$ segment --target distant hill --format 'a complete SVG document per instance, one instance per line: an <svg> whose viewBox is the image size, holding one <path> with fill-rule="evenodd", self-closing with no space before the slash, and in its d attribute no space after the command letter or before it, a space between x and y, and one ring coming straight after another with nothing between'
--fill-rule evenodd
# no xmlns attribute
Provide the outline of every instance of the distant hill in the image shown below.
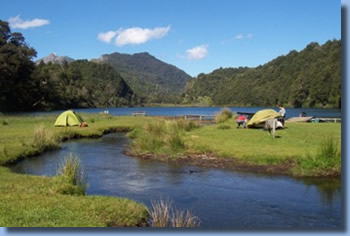
<svg viewBox="0 0 350 236"><path fill-rule="evenodd" d="M51 53L51 54L36 61L36 64L40 64L40 62L42 62L46 64L50 62L59 64L63 64L66 60L67 63L73 62L74 60L74 59L67 56L58 56L54 53Z"/></svg>
<svg viewBox="0 0 350 236"><path fill-rule="evenodd" d="M156 58L148 53L139 53L131 55L129 54L114 53L110 54L105 54L98 59L94 59L93 61L107 63L116 69L130 86L137 95L144 98L145 102L151 102L159 103L166 102L175 103L180 101L180 95L184 90L186 83L191 77L183 71L172 65L166 63Z"/></svg>
<svg viewBox="0 0 350 236"><path fill-rule="evenodd" d="M220 68L208 74L200 74L195 78L191 79L187 84L185 93L183 95L183 103L187 103L191 104L203 102L209 105L255 106L275 106L280 103L293 107L341 107L341 40L327 41L323 46L316 43L311 43L303 50L299 52L294 50L263 65L253 68L244 67L236 68Z"/></svg>
<svg viewBox="0 0 350 236"><path fill-rule="evenodd" d="M128 106L132 105L133 99L136 99L133 92L123 79L110 65L91 62L84 60L77 60L71 63L62 65L54 63L45 64L41 63L37 67L33 77L40 85L34 95L38 97L36 102L32 107L33 109L40 110L65 109L76 108L113 107Z"/></svg>

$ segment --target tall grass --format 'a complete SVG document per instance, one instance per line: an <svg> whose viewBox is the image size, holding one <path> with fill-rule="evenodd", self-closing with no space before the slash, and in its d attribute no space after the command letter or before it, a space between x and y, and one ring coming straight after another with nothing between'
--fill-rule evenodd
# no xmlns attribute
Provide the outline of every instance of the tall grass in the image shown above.
<svg viewBox="0 0 350 236"><path fill-rule="evenodd" d="M31 142L31 146L38 149L39 151L43 151L47 150L56 149L59 147L59 143L57 139L51 130L45 128L44 125L40 124L40 125L34 128L33 137Z"/></svg>
<svg viewBox="0 0 350 236"><path fill-rule="evenodd" d="M153 227L199 227L200 221L198 217L193 215L190 210L177 210L172 207L172 203L168 200L162 200L162 199L158 202L152 201L152 208L150 211L150 225Z"/></svg>
<svg viewBox="0 0 350 236"><path fill-rule="evenodd" d="M301 158L299 161L299 164L302 170L296 169L296 172L301 171L305 173L302 175L316 175L323 172L327 172L332 174L336 173L340 174L341 168L341 152L339 148L339 145L334 138L330 136L323 137L323 139L318 148L316 154L312 155L308 153L305 158Z"/></svg>
<svg viewBox="0 0 350 236"><path fill-rule="evenodd" d="M141 153L147 152L156 154L159 153L171 155L175 155L184 152L185 148L185 132L189 131L199 126L194 123L182 120L169 121L161 120L159 121L146 123L143 128L133 130L128 136L134 140L131 146L132 150Z"/></svg>
<svg viewBox="0 0 350 236"><path fill-rule="evenodd" d="M87 186L86 177L85 173L84 172L83 166L79 158L71 153L70 154L66 156L57 171L57 175L66 183L69 184L58 191L67 194L81 194L85 195Z"/></svg>
<svg viewBox="0 0 350 236"><path fill-rule="evenodd" d="M217 115L216 113L215 121L218 123L222 123L232 118L232 112L229 108L226 108L222 109Z"/></svg>

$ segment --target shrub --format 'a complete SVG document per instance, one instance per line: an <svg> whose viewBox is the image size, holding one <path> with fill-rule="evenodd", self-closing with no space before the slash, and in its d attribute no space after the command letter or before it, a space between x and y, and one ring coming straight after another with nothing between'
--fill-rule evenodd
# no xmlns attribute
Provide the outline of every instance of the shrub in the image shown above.
<svg viewBox="0 0 350 236"><path fill-rule="evenodd" d="M62 179L65 184L63 188L59 189L59 192L66 194L83 194L83 196L86 192L87 184L86 180L86 176L83 169L83 166L79 158L71 153L69 155L65 157L63 162L60 166L57 171L57 175Z"/></svg>
<svg viewBox="0 0 350 236"><path fill-rule="evenodd" d="M2 120L2 125L4 126L9 125L9 124L8 120Z"/></svg>
<svg viewBox="0 0 350 236"><path fill-rule="evenodd" d="M217 123L222 123L226 121L231 118L232 118L232 111L230 109L226 108L223 109L216 115L215 120Z"/></svg>

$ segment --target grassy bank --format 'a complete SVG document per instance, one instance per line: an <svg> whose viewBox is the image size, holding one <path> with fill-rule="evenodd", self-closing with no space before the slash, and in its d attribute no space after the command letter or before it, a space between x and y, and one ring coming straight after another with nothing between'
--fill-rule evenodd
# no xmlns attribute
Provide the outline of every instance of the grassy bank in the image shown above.
<svg viewBox="0 0 350 236"><path fill-rule="evenodd" d="M276 169L283 168L287 169L287 174L298 176L336 176L340 175L341 167L341 125L332 123L287 123L286 128L282 130L278 130L276 134L278 138L273 138L267 134L268 132L257 129L236 129L236 124L233 118L219 124L206 126L189 130L179 129L175 133L165 122L151 125L147 124L143 129L133 131L131 137L135 139L132 145L133 151L136 155L150 154L154 154L160 157L164 154L173 157L173 159L179 158L184 155L193 156L198 159L198 154L203 154L218 157L225 161L230 160L234 160L240 164L251 165L255 170L259 166L266 168L276 166ZM175 140L175 142L167 142L162 140ZM180 148L172 148L176 144L175 146Z"/></svg>
<svg viewBox="0 0 350 236"><path fill-rule="evenodd" d="M85 137L99 137L106 133L118 130L133 130L128 134L133 140L131 151L137 155L150 154L156 157L167 157L175 161L183 156L200 158L207 156L216 156L215 163L219 162L224 166L232 160L239 164L244 163L248 166L265 166L267 170L272 166L287 165L289 174L299 176L331 176L340 175L341 161L340 147L341 143L341 125L332 123L326 124L297 124L287 123L287 129L277 131L278 138L274 139L262 130L248 129L236 129L235 120L229 118L216 125L209 125L201 127L193 123L181 120L177 121L146 117L117 117L99 114L94 115L82 114L83 119L88 123L89 127L83 128L76 127L66 128L57 128L53 127L56 116L27 117L23 116L0 116L0 226L10 227L33 226L81 226L146 226L150 214L149 210L143 205L130 200L112 197L85 196L83 190L74 187L74 183L71 179L60 176L54 177L44 177L25 175L13 173L5 166L16 161L59 147L62 140ZM211 158L206 161L207 166L215 166Z"/></svg>
<svg viewBox="0 0 350 236"><path fill-rule="evenodd" d="M59 227L71 227L128 226L146 226L149 214L148 209L142 204L126 199L112 197L90 196L85 196L82 191L76 191L73 182L62 174L56 177L42 177L12 173L5 165L26 157L38 154L49 149L58 148L61 140L79 137L97 137L113 130L127 130L143 124L147 118L129 117L115 117L104 115L91 115L83 114L82 116L90 126L86 128L54 128L53 126L56 116L29 117L11 116L0 116L0 168L0 226L7 227L21 227L25 226L36 227L52 226Z"/></svg>

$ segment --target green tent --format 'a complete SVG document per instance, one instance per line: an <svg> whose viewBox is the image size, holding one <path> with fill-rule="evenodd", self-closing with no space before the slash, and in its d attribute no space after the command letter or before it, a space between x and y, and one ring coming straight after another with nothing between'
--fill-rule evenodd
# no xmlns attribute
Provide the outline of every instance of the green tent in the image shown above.
<svg viewBox="0 0 350 236"><path fill-rule="evenodd" d="M253 117L251 118L247 124L247 127L250 128L259 127L263 127L266 120L275 118L280 116L279 113L272 109L263 109L265 110L261 110L255 113Z"/></svg>
<svg viewBox="0 0 350 236"><path fill-rule="evenodd" d="M76 126L80 126L82 122L84 122L82 118L76 113L72 110L68 110L60 114L56 120L55 124L53 125L56 127Z"/></svg>

